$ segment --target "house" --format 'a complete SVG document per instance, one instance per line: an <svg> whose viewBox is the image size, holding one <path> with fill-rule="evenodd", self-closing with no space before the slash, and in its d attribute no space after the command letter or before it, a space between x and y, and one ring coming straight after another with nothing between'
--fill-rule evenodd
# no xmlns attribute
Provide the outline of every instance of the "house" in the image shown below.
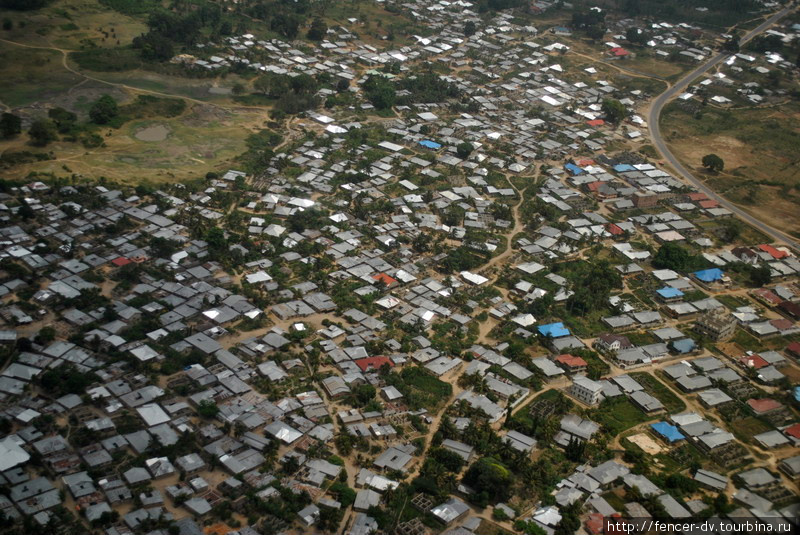
<svg viewBox="0 0 800 535"><path fill-rule="evenodd" d="M586 371L588 364L583 358L567 354L562 354L554 358L554 361L567 371L569 373L578 373Z"/></svg>
<svg viewBox="0 0 800 535"><path fill-rule="evenodd" d="M464 502L457 498L452 498L449 500L430 509L430 513L445 526L450 525L465 516L471 510Z"/></svg>
<svg viewBox="0 0 800 535"><path fill-rule="evenodd" d="M596 406L603 400L603 387L600 383L581 375L576 375L573 379L573 383L569 391L572 396L584 403L591 406Z"/></svg>
<svg viewBox="0 0 800 535"><path fill-rule="evenodd" d="M694 331L698 334L706 337L714 341L725 341L731 338L735 331L737 323L735 318L723 308L718 308L707 312L698 318L693 327Z"/></svg>
<svg viewBox="0 0 800 535"><path fill-rule="evenodd" d="M595 346L600 349L611 352L617 352L621 350L629 349L633 347L633 345L626 336L608 333L599 336L595 341Z"/></svg>

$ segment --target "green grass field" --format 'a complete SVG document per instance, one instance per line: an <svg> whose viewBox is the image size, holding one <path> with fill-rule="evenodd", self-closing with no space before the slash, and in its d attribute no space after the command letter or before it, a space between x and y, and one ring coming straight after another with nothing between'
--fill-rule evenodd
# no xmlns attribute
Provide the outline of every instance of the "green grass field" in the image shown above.
<svg viewBox="0 0 800 535"><path fill-rule="evenodd" d="M606 401L597 409L590 411L590 418L594 421L602 425L609 435L614 436L640 423L647 421L649 417L635 406L625 397L620 397L615 399L610 399Z"/></svg>

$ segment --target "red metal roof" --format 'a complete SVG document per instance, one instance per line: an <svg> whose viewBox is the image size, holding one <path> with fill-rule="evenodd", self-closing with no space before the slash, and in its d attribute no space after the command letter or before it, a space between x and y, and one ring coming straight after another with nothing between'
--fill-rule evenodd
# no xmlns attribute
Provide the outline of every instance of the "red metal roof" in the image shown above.
<svg viewBox="0 0 800 535"><path fill-rule="evenodd" d="M394 367L394 362L389 358L385 356L374 356L360 359L355 361L356 365L363 371L366 371L370 369L377 370L383 366L384 364L388 364L390 367Z"/></svg>
<svg viewBox="0 0 800 535"><path fill-rule="evenodd" d="M567 366L572 367L583 367L587 366L586 361L580 357L569 354L563 354L558 356L554 359L556 362L561 363Z"/></svg>
<svg viewBox="0 0 800 535"><path fill-rule="evenodd" d="M398 283L398 281L390 276L384 273L380 273L371 277L377 281L383 282L387 286Z"/></svg>
<svg viewBox="0 0 800 535"><path fill-rule="evenodd" d="M759 250L766 252L776 259L781 259L789 256L787 252L779 250L772 246L768 244L763 244L758 246Z"/></svg>
<svg viewBox="0 0 800 535"><path fill-rule="evenodd" d="M740 362L745 366L750 367L755 369L759 369L768 366L768 364L763 358L758 355L751 355L740 358Z"/></svg>
<svg viewBox="0 0 800 535"><path fill-rule="evenodd" d="M785 434L786 434L795 438L800 439L800 422L789 427L784 430Z"/></svg>
<svg viewBox="0 0 800 535"><path fill-rule="evenodd" d="M775 400L768 398L762 399L751 399L747 400L747 404L757 413L762 413L781 408L783 405Z"/></svg>

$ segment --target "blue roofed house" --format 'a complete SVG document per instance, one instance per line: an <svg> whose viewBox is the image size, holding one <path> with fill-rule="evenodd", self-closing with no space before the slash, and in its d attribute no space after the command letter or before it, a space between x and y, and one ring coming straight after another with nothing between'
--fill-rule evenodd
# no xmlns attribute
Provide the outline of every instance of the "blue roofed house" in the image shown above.
<svg viewBox="0 0 800 535"><path fill-rule="evenodd" d="M697 271L691 274L702 286L707 287L722 282L724 275L721 269L717 268L710 268L703 270Z"/></svg>
<svg viewBox="0 0 800 535"><path fill-rule="evenodd" d="M694 340L690 338L682 338L684 339L674 340L669 343L670 348L677 354L686 354L690 353L695 350L696 344Z"/></svg>
<svg viewBox="0 0 800 535"><path fill-rule="evenodd" d="M679 431L677 427L666 422L663 421L651 424L651 427L655 433L670 443L673 443L685 439L685 436Z"/></svg>
<svg viewBox="0 0 800 535"><path fill-rule="evenodd" d="M567 163L564 167L571 175L576 176L581 174L585 171L580 167L572 163Z"/></svg>
<svg viewBox="0 0 800 535"><path fill-rule="evenodd" d="M419 145L423 146L423 147L435 150L441 149L442 145L436 142L429 140L426 139L424 140L419 141Z"/></svg>
<svg viewBox="0 0 800 535"><path fill-rule="evenodd" d="M656 289L656 293L661 300L668 303L680 300L685 294L679 289L668 286L657 290Z"/></svg>
<svg viewBox="0 0 800 535"><path fill-rule="evenodd" d="M562 322L554 323L543 325L538 326L538 330L541 335L550 338L557 338L571 335L568 328L566 328Z"/></svg>

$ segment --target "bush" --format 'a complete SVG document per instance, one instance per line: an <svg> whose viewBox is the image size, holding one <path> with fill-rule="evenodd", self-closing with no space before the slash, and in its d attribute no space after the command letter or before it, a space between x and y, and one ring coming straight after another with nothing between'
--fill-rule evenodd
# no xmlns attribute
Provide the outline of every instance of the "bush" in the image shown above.
<svg viewBox="0 0 800 535"><path fill-rule="evenodd" d="M28 133L29 136L33 145L42 147L47 145L58 138L55 125L51 120L39 119L32 123Z"/></svg>
<svg viewBox="0 0 800 535"><path fill-rule="evenodd" d="M470 466L464 476L463 481L475 490L475 504L484 505L490 502L495 503L507 500L511 494L511 486L513 482L513 476L508 468L499 461L490 457L484 457Z"/></svg>
<svg viewBox="0 0 800 535"><path fill-rule="evenodd" d="M110 95L103 95L96 101L92 105L89 111L89 115L92 121L101 125L107 124L119 115L119 109L116 101Z"/></svg>

